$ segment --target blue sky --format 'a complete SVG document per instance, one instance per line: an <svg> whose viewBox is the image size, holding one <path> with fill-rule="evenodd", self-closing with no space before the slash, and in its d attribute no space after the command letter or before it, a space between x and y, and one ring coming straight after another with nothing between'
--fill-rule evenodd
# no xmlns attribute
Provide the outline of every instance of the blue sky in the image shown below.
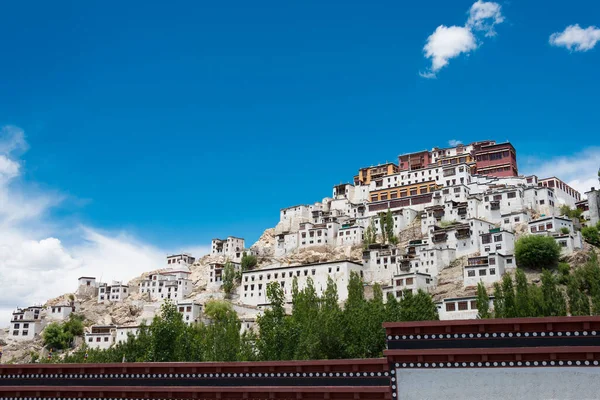
<svg viewBox="0 0 600 400"><path fill-rule="evenodd" d="M433 1L425 2L370 1L332 1L110 2L11 2L1 5L0 122L6 144L22 136L24 141L5 156L20 167L4 184L5 199L36 203L35 212L12 223L1 223L36 244L50 237L61 241L56 245L80 266L77 249L94 247L93 265L105 265L115 261L98 255L98 241L130 246L134 257L141 248L161 253L209 245L211 237L233 235L246 237L251 245L265 229L276 224L280 207L317 201L330 194L332 185L351 180L359 167L395 160L399 153L446 145L449 140L510 140L517 148L521 171L556 175L583 187L593 180L599 153L599 107L600 31L600 3L592 0L479 3L480 19L474 14L473 1ZM436 68L435 59L447 65ZM17 239L11 246L23 247Z"/></svg>

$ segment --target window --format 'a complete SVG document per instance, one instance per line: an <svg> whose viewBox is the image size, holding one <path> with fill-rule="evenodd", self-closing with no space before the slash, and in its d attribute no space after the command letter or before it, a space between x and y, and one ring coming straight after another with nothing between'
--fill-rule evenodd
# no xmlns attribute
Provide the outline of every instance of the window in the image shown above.
<svg viewBox="0 0 600 400"><path fill-rule="evenodd" d="M487 271L484 269L480 269L479 272L479 276L485 276L487 275Z"/></svg>
<svg viewBox="0 0 600 400"><path fill-rule="evenodd" d="M511 192L507 193L507 198L515 198L516 196L516 192Z"/></svg>
<svg viewBox="0 0 600 400"><path fill-rule="evenodd" d="M14 329L19 329L20 325L21 324L16 323L18 324L14 324Z"/></svg>
<svg viewBox="0 0 600 400"><path fill-rule="evenodd" d="M491 275L495 275L495 268L490 268L489 270L489 274Z"/></svg>
<svg viewBox="0 0 600 400"><path fill-rule="evenodd" d="M547 223L546 225L546 229L551 229L553 228L553 224L551 223Z"/></svg>
<svg viewBox="0 0 600 400"><path fill-rule="evenodd" d="M456 304L454 303L446 303L446 311L448 312L452 312L456 310Z"/></svg>
<svg viewBox="0 0 600 400"><path fill-rule="evenodd" d="M88 342L93 342L93 338L91 337L89 337L88 340Z"/></svg>
<svg viewBox="0 0 600 400"><path fill-rule="evenodd" d="M466 301L462 301L458 302L458 309L459 311L463 311L468 310L468 302Z"/></svg>
<svg viewBox="0 0 600 400"><path fill-rule="evenodd" d="M99 338L98 336L96 339L96 342L100 342L101 340L100 336Z"/></svg>
<svg viewBox="0 0 600 400"><path fill-rule="evenodd" d="M186 308L186 312L191 312L192 311L192 307L191 306L187 306Z"/></svg>
<svg viewBox="0 0 600 400"><path fill-rule="evenodd" d="M494 242L498 242L502 241L502 234L497 234L499 235L494 235Z"/></svg>
<svg viewBox="0 0 600 400"><path fill-rule="evenodd" d="M109 338L108 337L104 337L104 342L108 342L109 340Z"/></svg>
<svg viewBox="0 0 600 400"><path fill-rule="evenodd" d="M397 279L396 282L396 286L403 286L403 279Z"/></svg>
<svg viewBox="0 0 600 400"><path fill-rule="evenodd" d="M495 258L489 258L488 263L490 265L495 265Z"/></svg>
<svg viewBox="0 0 600 400"><path fill-rule="evenodd" d="M471 310L477 310L477 301L473 300L470 302Z"/></svg>
<svg viewBox="0 0 600 400"><path fill-rule="evenodd" d="M406 285L412 285L414 280L414 278L406 278Z"/></svg>
<svg viewBox="0 0 600 400"><path fill-rule="evenodd" d="M468 270L467 275L468 273L468 277L475 277L476 273L475 275L475 270Z"/></svg>
<svg viewBox="0 0 600 400"><path fill-rule="evenodd" d="M545 203L545 201L544 200L540 200L539 203L540 205L544 205Z"/></svg>
<svg viewBox="0 0 600 400"><path fill-rule="evenodd" d="M506 263L508 264L512 264L513 260L512 258L508 258L507 260L506 258Z"/></svg>

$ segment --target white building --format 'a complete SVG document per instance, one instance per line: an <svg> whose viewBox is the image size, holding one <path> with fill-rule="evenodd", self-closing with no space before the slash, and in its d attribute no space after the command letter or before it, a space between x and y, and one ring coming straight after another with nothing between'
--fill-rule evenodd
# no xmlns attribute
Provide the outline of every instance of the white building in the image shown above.
<svg viewBox="0 0 600 400"><path fill-rule="evenodd" d="M167 256L167 265L171 268L178 268L181 266L189 267L191 265L195 262L195 258L190 255L191 254L185 253L181 253L183 254L178 254Z"/></svg>
<svg viewBox="0 0 600 400"><path fill-rule="evenodd" d="M443 301L436 303L438 310L439 319L442 320L476 319L478 314L476 297L451 298L445 299ZM493 310L493 302L490 296L490 310Z"/></svg>
<svg viewBox="0 0 600 400"><path fill-rule="evenodd" d="M468 258L468 263L464 268L464 281L463 283L465 287L472 286L477 286L478 283L481 282L488 286L496 282L500 281L507 268L515 268L514 256L512 255L507 256L499 253L492 252L487 255Z"/></svg>
<svg viewBox="0 0 600 400"><path fill-rule="evenodd" d="M177 304L178 310L183 316L183 320L186 324L190 325L200 321L201 314L202 308L201 304L194 301L179 301Z"/></svg>
<svg viewBox="0 0 600 400"><path fill-rule="evenodd" d="M257 327L256 318L254 317L246 317L244 318L240 318L240 333L241 335L245 333L246 332L255 332L256 334Z"/></svg>
<svg viewBox="0 0 600 400"><path fill-rule="evenodd" d="M417 272L410 272L406 273L394 275L392 281L392 292L396 298L400 299L405 291L411 291L414 295L420 290L427 292L432 288L434 288L436 283L436 278L434 278L430 275Z"/></svg>
<svg viewBox="0 0 600 400"><path fill-rule="evenodd" d="M209 283L213 286L219 286L222 284L223 274L224 269L226 264L219 262L213 262L209 264ZM235 272L241 271L241 263L230 262L234 268Z"/></svg>
<svg viewBox="0 0 600 400"><path fill-rule="evenodd" d="M560 233L570 233L574 232L573 223L571 219L564 217L559 217L549 216L531 220L528 224L530 234L542 234L549 233L553 234Z"/></svg>
<svg viewBox="0 0 600 400"><path fill-rule="evenodd" d="M98 288L98 284L95 277L84 277L86 276L78 278L78 285L77 294L78 296L93 297L97 297Z"/></svg>
<svg viewBox="0 0 600 400"><path fill-rule="evenodd" d="M119 326L114 329L114 342L117 344L127 342L130 336L137 337L141 328L138 324L137 326Z"/></svg>
<svg viewBox="0 0 600 400"><path fill-rule="evenodd" d="M68 319L70 314L75 311L75 306L70 305L66 304L58 304L53 306L48 307L48 310L46 316L49 319L58 320L62 321Z"/></svg>
<svg viewBox="0 0 600 400"><path fill-rule="evenodd" d="M40 316L42 308L41 306L33 306L23 309L20 308L12 313L10 333L10 337L13 339L22 341L27 340L33 340L42 330L44 326Z"/></svg>
<svg viewBox="0 0 600 400"><path fill-rule="evenodd" d="M84 338L86 344L88 348L95 349L105 350L112 346L115 342L116 338L116 326L112 325L97 325L91 327L91 331L85 333Z"/></svg>
<svg viewBox="0 0 600 400"><path fill-rule="evenodd" d="M583 240L579 231L575 231L572 219L561 217L549 216L551 217L544 217L533 220L528 223L529 231L532 234L552 236L557 242L561 248L561 253L564 255L571 254L574 250L583 248Z"/></svg>
<svg viewBox="0 0 600 400"><path fill-rule="evenodd" d="M558 202L562 205L563 204L567 205L571 208L574 208L576 203L581 200L581 194L576 190L571 187L561 180L555 177L540 179L538 182L540 186L545 187L551 188L553 189Z"/></svg>
<svg viewBox="0 0 600 400"><path fill-rule="evenodd" d="M363 276L363 265L350 261L336 261L330 262L293 266L280 266L242 272L242 282L241 301L246 305L260 306L268 304L266 293L267 284L277 281L284 292L287 303L292 301L292 288L293 280L297 279L298 287L301 291L309 278L313 280L317 295L322 295L326 289L328 277L332 278L337 285L339 301L344 302L348 296L347 287L351 272L355 272Z"/></svg>
<svg viewBox="0 0 600 400"><path fill-rule="evenodd" d="M156 301L165 299L182 300L191 293L192 289L191 273L188 269L181 268L179 269L169 269L155 273L149 275L147 279L141 281L139 287L140 293L148 293L152 301Z"/></svg>
<svg viewBox="0 0 600 400"><path fill-rule="evenodd" d="M224 256L233 262L240 263L243 255L244 247L244 239L230 236L225 239L212 239L211 248L211 255L215 256L220 255Z"/></svg>
<svg viewBox="0 0 600 400"><path fill-rule="evenodd" d="M343 246L350 246L359 245L363 242L364 234L364 228L361 226L342 226L338 231L337 236L336 245L340 247Z"/></svg>
<svg viewBox="0 0 600 400"><path fill-rule="evenodd" d="M590 191L586 192L585 194L587 198L587 211L586 209L587 217L588 222L589 220L588 226L594 226L600 222L600 189L596 190L593 186Z"/></svg>
<svg viewBox="0 0 600 400"><path fill-rule="evenodd" d="M114 281L111 285L104 283L99 283L98 294L98 303L107 302L120 302L127 298L129 294L129 287L121 282Z"/></svg>

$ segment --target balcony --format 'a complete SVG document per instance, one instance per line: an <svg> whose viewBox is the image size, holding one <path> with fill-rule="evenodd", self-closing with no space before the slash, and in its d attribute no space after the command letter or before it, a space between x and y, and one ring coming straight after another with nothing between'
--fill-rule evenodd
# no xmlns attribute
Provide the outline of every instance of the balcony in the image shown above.
<svg viewBox="0 0 600 400"><path fill-rule="evenodd" d="M455 235L457 239L466 239L470 238L471 234L471 233L470 229L462 229L458 230L458 228Z"/></svg>
<svg viewBox="0 0 600 400"><path fill-rule="evenodd" d="M468 259L468 266L487 266L488 264L488 257L486 256L482 256L484 257L472 257Z"/></svg>
<svg viewBox="0 0 600 400"><path fill-rule="evenodd" d="M444 233L437 233L433 234L432 241L434 243L439 243L446 242L448 238L448 237L447 233L443 232Z"/></svg>
<svg viewBox="0 0 600 400"><path fill-rule="evenodd" d="M410 270L410 260L408 259L404 259L400 261L400 263L399 267L402 272L409 272Z"/></svg>
<svg viewBox="0 0 600 400"><path fill-rule="evenodd" d="M490 209L493 210L500 210L500 202L498 201L491 201L490 204Z"/></svg>

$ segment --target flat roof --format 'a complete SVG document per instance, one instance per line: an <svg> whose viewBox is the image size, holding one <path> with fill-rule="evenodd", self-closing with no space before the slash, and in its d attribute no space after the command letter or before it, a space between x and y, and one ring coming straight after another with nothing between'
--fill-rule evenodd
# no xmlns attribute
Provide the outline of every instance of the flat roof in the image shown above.
<svg viewBox="0 0 600 400"><path fill-rule="evenodd" d="M78 280L83 279L97 279L94 277L81 276L83 277L79 277Z"/></svg>
<svg viewBox="0 0 600 400"><path fill-rule="evenodd" d="M552 219L560 219L560 220L572 222L573 221L569 218L565 218L557 216L548 216L544 217L541 217L537 219L533 220L531 220L528 222L529 224L547 220Z"/></svg>
<svg viewBox="0 0 600 400"><path fill-rule="evenodd" d="M255 270L245 271L241 274L257 273L276 270L283 269L299 268L312 267L317 267L317 266L333 264L338 263L348 263L363 267L363 265L353 261L346 259L344 260L330 261L319 263L305 264L301 265L285 266L266 268Z"/></svg>

